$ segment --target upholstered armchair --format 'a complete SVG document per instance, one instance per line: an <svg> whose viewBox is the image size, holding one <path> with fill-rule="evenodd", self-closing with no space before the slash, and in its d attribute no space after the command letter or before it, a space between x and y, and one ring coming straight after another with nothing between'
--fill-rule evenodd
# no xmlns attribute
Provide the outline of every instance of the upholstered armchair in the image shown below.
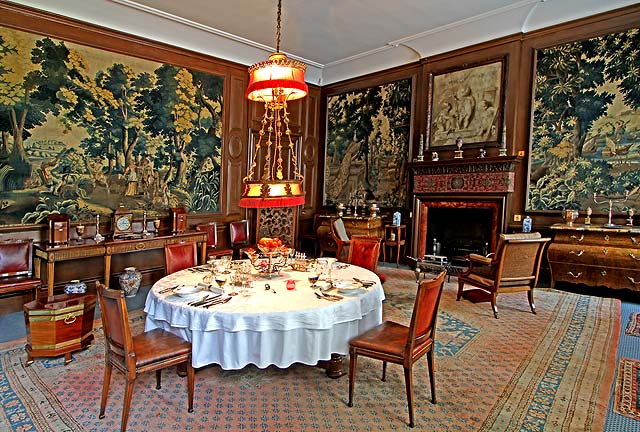
<svg viewBox="0 0 640 432"><path fill-rule="evenodd" d="M337 246L336 253L336 257L339 261L341 259L343 251L348 255L351 241L347 233L346 229L343 219L339 218L332 221L330 225L330 232L333 239Z"/></svg>
<svg viewBox="0 0 640 432"><path fill-rule="evenodd" d="M347 262L354 265L364 268L376 273L382 283L386 282L386 276L377 272L377 268L379 259L381 243L382 238L359 235L353 235L350 240L350 243Z"/></svg>
<svg viewBox="0 0 640 432"><path fill-rule="evenodd" d="M473 254L468 255L469 268L458 275L458 284L457 301L463 296L465 284L478 288L489 294L494 317L499 318L496 303L497 294L523 291L527 291L529 303L532 313L536 313L533 297L533 291L538 282L539 269L545 245L552 239L541 237L540 233L519 233L517 234L501 234L495 254L487 257L481 255Z"/></svg>
<svg viewBox="0 0 640 432"><path fill-rule="evenodd" d="M33 241L29 239L27 240L10 240L0 242L0 294L10 294L25 292L32 293L32 298L37 299L37 292L41 285L40 279L34 278L32 269Z"/></svg>

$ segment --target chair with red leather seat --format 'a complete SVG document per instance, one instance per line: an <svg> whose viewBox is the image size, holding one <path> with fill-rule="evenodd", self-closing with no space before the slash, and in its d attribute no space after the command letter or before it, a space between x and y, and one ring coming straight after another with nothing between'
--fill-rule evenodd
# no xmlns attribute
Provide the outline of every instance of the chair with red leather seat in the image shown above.
<svg viewBox="0 0 640 432"><path fill-rule="evenodd" d="M415 427L414 417L413 382L412 366L426 353L430 378L432 403L436 404L434 356L434 349L438 309L446 275L446 271L442 271L434 280L423 280L419 282L409 327L388 320L349 341L350 353L349 380L349 395L348 406L352 408L358 355L382 360L383 364L381 380L385 382L387 362L403 365L409 416L409 427Z"/></svg>
<svg viewBox="0 0 640 432"><path fill-rule="evenodd" d="M168 275L184 269L196 266L198 262L197 255L197 242L179 242L181 243L169 244L164 247L165 257L165 274Z"/></svg>
<svg viewBox="0 0 640 432"><path fill-rule="evenodd" d="M218 241L217 234L217 222L209 222L205 224L200 224L196 226L196 230L208 233L207 234L207 242L206 240L207 247L206 256L209 258L218 258L222 256L233 256L233 249L218 249L217 245Z"/></svg>
<svg viewBox="0 0 640 432"><path fill-rule="evenodd" d="M152 371L156 371L156 389L161 389L161 369L176 365L186 364L187 376L188 412L193 412L194 381L194 372L191 361L192 353L192 346L190 342L185 341L169 332L161 329L155 329L132 337L127 309L123 290L111 290L97 281L96 286L100 307L106 345L105 356L105 368L99 418L104 418L112 371L113 367L126 375L126 387L124 393L124 402L120 430L125 432L135 381L138 374Z"/></svg>
<svg viewBox="0 0 640 432"><path fill-rule="evenodd" d="M379 259L381 243L381 237L358 235L353 235L350 240L350 243L347 262L354 265L367 269L377 274L383 284L386 280L386 275L377 273L377 268Z"/></svg>
<svg viewBox="0 0 640 432"><path fill-rule="evenodd" d="M37 298L37 292L41 286L41 280L33 277L32 261L33 249L33 241L30 239L22 240L9 240L0 242L0 294L12 294L24 292L28 292L32 295L32 299Z"/></svg>

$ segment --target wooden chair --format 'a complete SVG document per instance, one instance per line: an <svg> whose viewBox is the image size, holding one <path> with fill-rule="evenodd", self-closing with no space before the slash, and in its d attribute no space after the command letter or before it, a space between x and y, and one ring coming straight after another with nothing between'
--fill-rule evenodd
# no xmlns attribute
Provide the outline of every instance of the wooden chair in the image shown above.
<svg viewBox="0 0 640 432"><path fill-rule="evenodd" d="M516 234L501 234L495 254L487 257L473 253L468 256L469 268L458 275L458 282L457 301L463 294L463 286L467 284L480 289L489 294L494 317L498 319L498 312L496 304L496 297L500 293L527 291L529 303L532 313L536 313L533 297L533 291L537 283L544 247L551 239L541 237L540 233L520 233Z"/></svg>
<svg viewBox="0 0 640 432"><path fill-rule="evenodd" d="M378 274L377 269L379 258L382 239L378 237L358 235L353 235L350 240L350 244L347 262L354 265L367 269L377 274L383 284L386 280L386 276L383 274Z"/></svg>
<svg viewBox="0 0 640 432"><path fill-rule="evenodd" d="M0 242L0 295L29 292L33 299L37 299L37 293L41 286L41 280L33 277L32 261L33 251L33 242L30 238L25 240L10 240Z"/></svg>
<svg viewBox="0 0 640 432"><path fill-rule="evenodd" d="M181 242L179 243L165 245L164 251L165 259L165 274L168 275L184 269L196 266L198 262L197 255L197 251L198 247L196 242Z"/></svg>
<svg viewBox="0 0 640 432"><path fill-rule="evenodd" d="M343 251L349 254L349 250L351 240L348 235L344 222L341 218L337 218L331 222L330 227L330 231L331 235L337 246L336 257L339 261L341 259Z"/></svg>
<svg viewBox="0 0 640 432"><path fill-rule="evenodd" d="M434 355L434 347L436 331L437 313L447 271L443 271L433 280L423 280L419 282L409 327L391 321L387 321L352 339L349 343L350 356L349 375L349 397L348 406L352 407L358 355L382 360L383 364L381 381L385 381L387 362L403 365L409 416L409 426L414 428L413 376L411 367L426 353L430 378L432 403L436 404Z"/></svg>
<svg viewBox="0 0 640 432"><path fill-rule="evenodd" d="M134 336L131 333L125 299L123 291L110 289L97 281L96 285L105 337L105 366L103 388L100 408L99 419L103 419L108 395L111 376L113 367L122 372L126 377L126 384L121 424L121 431L124 432L126 429L135 380L140 373L156 371L156 389L161 389L161 369L180 364L186 364L188 389L188 412L193 412L194 381L194 371L191 364L192 348L190 343L162 329L156 329Z"/></svg>
<svg viewBox="0 0 640 432"><path fill-rule="evenodd" d="M196 226L196 230L208 233L207 234L207 249L206 256L209 258L218 258L222 256L233 256L233 249L217 249L217 222L209 222L205 224L200 224Z"/></svg>
<svg viewBox="0 0 640 432"><path fill-rule="evenodd" d="M313 244L313 249L314 257L317 257L319 253L319 243L317 233L318 228L321 223L321 216L317 212L314 216L313 224L311 232L302 234L301 237L301 244L306 241Z"/></svg>
<svg viewBox="0 0 640 432"><path fill-rule="evenodd" d="M230 222L229 226L230 238L230 244L232 249L234 253L234 258L239 259L243 258L242 255L242 250L250 246L249 225L248 220L244 219L242 220Z"/></svg>

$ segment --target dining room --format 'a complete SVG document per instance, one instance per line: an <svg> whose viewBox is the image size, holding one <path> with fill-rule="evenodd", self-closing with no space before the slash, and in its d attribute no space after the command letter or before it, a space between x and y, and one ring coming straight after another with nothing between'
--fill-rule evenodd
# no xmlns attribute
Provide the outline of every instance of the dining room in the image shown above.
<svg viewBox="0 0 640 432"><path fill-rule="evenodd" d="M640 430L636 397L640 324L637 224L640 102L628 83L633 77L640 7L635 0L587 1L577 9L571 0L470 2L459 8L438 3L441 14L410 1L303 5L297 0L228 3L110 0L78 1L0 0L0 93L5 94L0 155L0 378L4 383L0 428L10 430L396 430ZM537 252L524 253L505 271L501 248L521 246L540 237ZM526 267L527 275L500 276ZM589 102L592 110L573 109Z"/></svg>

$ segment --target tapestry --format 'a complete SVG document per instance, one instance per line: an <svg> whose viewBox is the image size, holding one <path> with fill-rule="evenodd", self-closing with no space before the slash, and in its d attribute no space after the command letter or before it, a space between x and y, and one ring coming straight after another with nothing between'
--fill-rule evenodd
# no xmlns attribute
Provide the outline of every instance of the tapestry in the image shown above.
<svg viewBox="0 0 640 432"><path fill-rule="evenodd" d="M324 186L324 205L335 205L339 203L362 206L369 202L374 202L380 206L389 207L404 207L406 198L407 168L411 119L411 78L391 83L327 97L327 129Z"/></svg>
<svg viewBox="0 0 640 432"><path fill-rule="evenodd" d="M91 220L96 214L108 215L121 204L133 210L147 210L150 215L166 212L169 207L185 207L191 212L213 212L219 210L220 174L224 77L173 65L162 64L6 28L0 28L0 130L3 134L0 149L0 224L41 224L51 213L67 213L73 222Z"/></svg>
<svg viewBox="0 0 640 432"><path fill-rule="evenodd" d="M623 358L619 360L618 371L618 375L615 392L614 412L634 419L640 421L640 360L636 360L627 358Z"/></svg>
<svg viewBox="0 0 640 432"><path fill-rule="evenodd" d="M625 331L626 334L632 336L636 336L640 337L640 313L636 312L632 312L634 313L631 313L629 318L629 322Z"/></svg>
<svg viewBox="0 0 640 432"><path fill-rule="evenodd" d="M604 206L594 203L594 194L615 197L614 213L640 207L640 135L640 56L636 53L640 42L640 29L634 28L626 31L537 50L528 199L528 210L560 210L565 209L586 210L590 207L599 212L608 212L608 199Z"/></svg>

